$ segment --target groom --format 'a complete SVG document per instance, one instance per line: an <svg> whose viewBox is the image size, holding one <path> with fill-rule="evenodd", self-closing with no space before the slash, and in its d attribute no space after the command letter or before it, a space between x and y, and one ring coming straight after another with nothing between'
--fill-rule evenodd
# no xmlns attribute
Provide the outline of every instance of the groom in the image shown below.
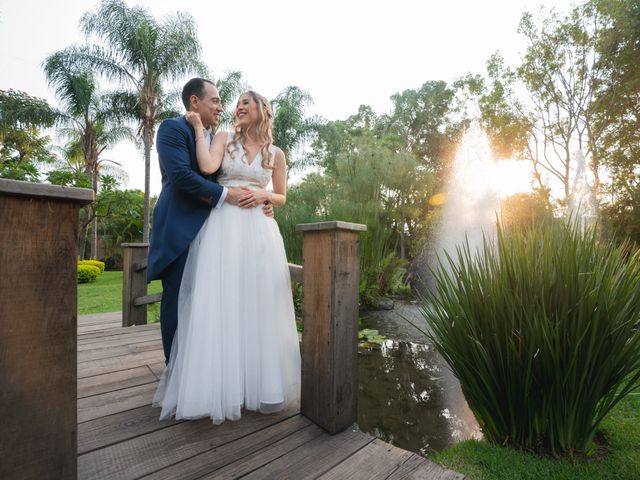
<svg viewBox="0 0 640 480"><path fill-rule="evenodd" d="M177 326L178 314L178 295L190 244L201 228L212 208L220 208L224 202L235 205L247 192L241 188L227 188L205 178L198 168L195 150L196 141L211 141L209 129L196 133L183 116L164 121L159 128L156 141L162 179L162 189L154 209L148 260L147 281L161 279L163 288L160 319L165 362L169 361L171 347ZM216 130L220 115L223 110L217 88L211 81L200 78L193 78L186 83L182 91L182 101L187 111L198 113L204 126ZM267 216L273 216L271 204L262 208Z"/></svg>

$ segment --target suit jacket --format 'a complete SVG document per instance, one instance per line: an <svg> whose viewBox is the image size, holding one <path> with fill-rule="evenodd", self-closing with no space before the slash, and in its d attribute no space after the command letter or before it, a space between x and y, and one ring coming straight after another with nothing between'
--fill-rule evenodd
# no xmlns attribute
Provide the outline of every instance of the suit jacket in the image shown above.
<svg viewBox="0 0 640 480"><path fill-rule="evenodd" d="M217 204L223 191L223 187L205 177L198 168L195 150L195 134L193 129L183 116L164 121L159 128L156 143L162 178L162 189L153 213L147 274L148 281L158 278L166 267L188 248L211 211Z"/></svg>

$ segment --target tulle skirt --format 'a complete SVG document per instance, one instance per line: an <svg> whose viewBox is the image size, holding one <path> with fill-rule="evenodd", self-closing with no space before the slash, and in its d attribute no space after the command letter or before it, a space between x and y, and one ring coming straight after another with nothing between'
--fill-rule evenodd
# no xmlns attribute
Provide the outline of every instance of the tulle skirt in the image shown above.
<svg viewBox="0 0 640 480"><path fill-rule="evenodd" d="M160 418L191 419L209 417L216 423L240 418L242 408L268 413L278 411L298 402L300 397L300 355L291 290L290 278L283 241L275 220L265 216L260 208L244 209L224 203L221 208L213 210L190 247L179 294L178 325L168 365L163 374L153 402L162 408Z"/></svg>

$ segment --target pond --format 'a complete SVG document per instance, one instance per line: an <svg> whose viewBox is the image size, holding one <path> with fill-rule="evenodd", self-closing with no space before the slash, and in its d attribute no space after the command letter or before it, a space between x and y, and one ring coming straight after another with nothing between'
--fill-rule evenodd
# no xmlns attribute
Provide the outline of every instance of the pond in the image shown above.
<svg viewBox="0 0 640 480"><path fill-rule="evenodd" d="M397 303L395 310L364 312L363 328L375 329L386 338L380 346L360 347L358 359L359 367L358 424L362 430L404 449L427 455L466 439L481 438L481 431L465 400L459 384L445 362L425 336L408 323L403 316L426 329L426 325L415 303L407 302Z"/></svg>

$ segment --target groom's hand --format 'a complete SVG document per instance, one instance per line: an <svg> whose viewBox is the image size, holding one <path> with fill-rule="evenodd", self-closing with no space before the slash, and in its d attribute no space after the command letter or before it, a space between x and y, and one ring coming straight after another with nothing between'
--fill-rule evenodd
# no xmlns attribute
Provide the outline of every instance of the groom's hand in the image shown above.
<svg viewBox="0 0 640 480"><path fill-rule="evenodd" d="M247 192L252 192L248 188L240 187L229 187L227 195L224 202L234 205L238 205L239 200L245 196L246 196Z"/></svg>
<svg viewBox="0 0 640 480"><path fill-rule="evenodd" d="M265 202L263 205L262 209L264 214L268 217L273 218L274 216L273 205L269 202Z"/></svg>

